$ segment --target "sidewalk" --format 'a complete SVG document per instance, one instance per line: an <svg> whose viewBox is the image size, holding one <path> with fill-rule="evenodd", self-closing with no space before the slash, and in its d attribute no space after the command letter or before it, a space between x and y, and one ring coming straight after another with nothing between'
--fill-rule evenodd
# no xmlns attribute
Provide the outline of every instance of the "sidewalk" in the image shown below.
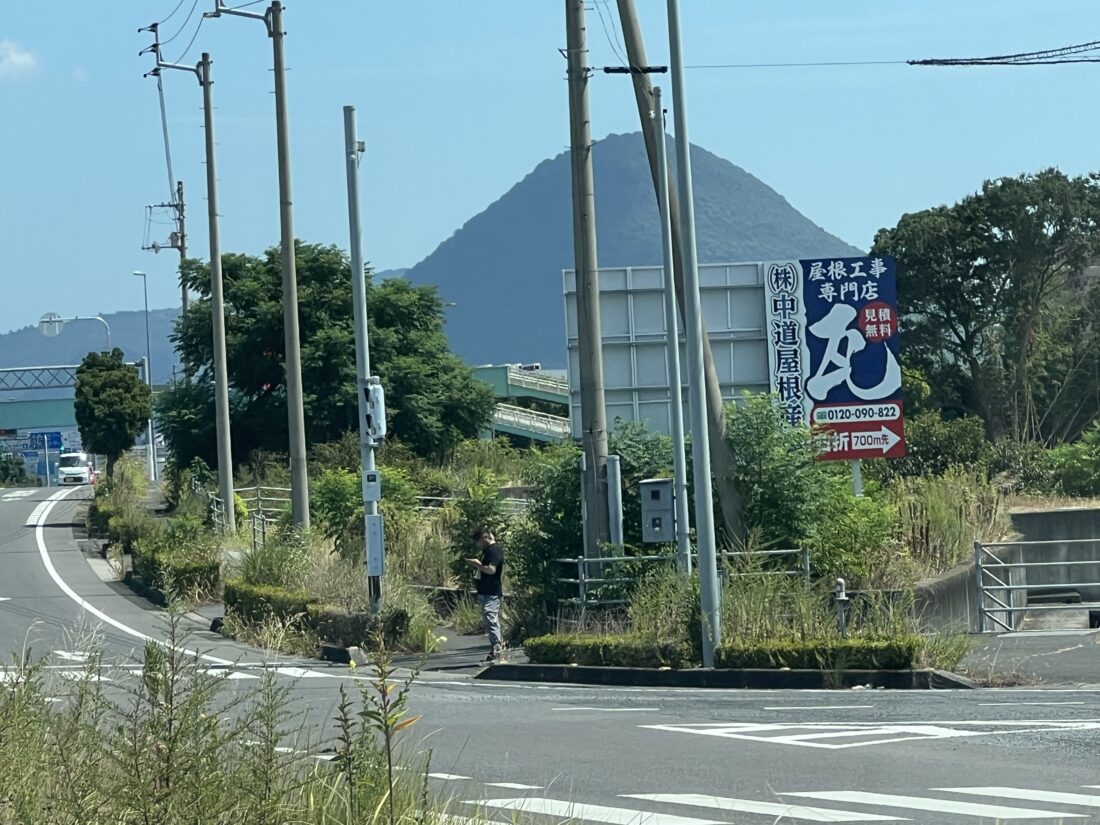
<svg viewBox="0 0 1100 825"><path fill-rule="evenodd" d="M451 628L437 627L435 633L437 637L441 636L445 638L438 651L423 657L422 669L426 671L474 674L482 670L488 664L484 661L489 652L489 645L485 634L469 635L458 635ZM421 654L394 656L394 664L403 668L416 667L422 660ZM510 664L521 664L529 661L521 648L507 650L505 660Z"/></svg>
<svg viewBox="0 0 1100 825"><path fill-rule="evenodd" d="M975 646L956 670L986 687L1100 687L1100 631L1088 629L1087 611L1080 616L1070 613L1037 609L1028 613L1027 629L1010 633L995 633L971 636Z"/></svg>

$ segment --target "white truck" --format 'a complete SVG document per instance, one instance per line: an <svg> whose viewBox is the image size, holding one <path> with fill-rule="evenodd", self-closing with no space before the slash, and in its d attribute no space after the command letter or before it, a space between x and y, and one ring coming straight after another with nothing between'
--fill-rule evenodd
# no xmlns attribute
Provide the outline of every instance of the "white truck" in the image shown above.
<svg viewBox="0 0 1100 825"><path fill-rule="evenodd" d="M94 485L96 479L96 473L87 454L83 452L67 452L60 455L57 466L57 473L58 483L62 486Z"/></svg>

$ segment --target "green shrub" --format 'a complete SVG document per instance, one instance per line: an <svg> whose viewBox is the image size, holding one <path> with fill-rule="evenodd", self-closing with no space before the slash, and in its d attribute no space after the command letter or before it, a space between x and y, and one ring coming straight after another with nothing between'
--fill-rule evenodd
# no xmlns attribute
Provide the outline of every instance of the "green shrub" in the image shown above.
<svg viewBox="0 0 1100 825"><path fill-rule="evenodd" d="M989 476L999 490L1005 493L1049 493L1054 491L1055 485L1052 452L1035 442L1021 442L1014 439L1004 438L993 444L988 468Z"/></svg>
<svg viewBox="0 0 1100 825"><path fill-rule="evenodd" d="M906 454L903 458L875 461L869 475L884 478L942 475L952 468L962 468L986 474L994 451L986 437L985 424L980 418L973 417L945 420L934 410L907 419L905 424Z"/></svg>
<svg viewBox="0 0 1100 825"><path fill-rule="evenodd" d="M676 669L694 666L694 658L690 646L683 642L671 642L659 643L644 639L632 634L604 635L581 635L553 634L526 639L524 643L524 648L530 662L537 664L571 664L597 666L638 667L667 667Z"/></svg>
<svg viewBox="0 0 1100 825"><path fill-rule="evenodd" d="M902 557L896 540L899 518L896 506L872 484L867 485L864 496L854 496L849 478L837 476L825 476L820 479L818 508L806 539L814 576L827 578L844 577L855 586L900 584L907 571L896 563Z"/></svg>
<svg viewBox="0 0 1100 825"><path fill-rule="evenodd" d="M670 561L661 569L655 570L638 582L629 600L628 615L633 633L642 639L655 643L674 643L689 642L693 650L701 650L701 617L699 605L699 582L697 574L690 578L683 576Z"/></svg>
<svg viewBox="0 0 1100 825"><path fill-rule="evenodd" d="M1059 445L1049 452L1054 486L1057 491L1069 496L1087 497L1100 495L1100 419L1075 443Z"/></svg>
<svg viewBox="0 0 1100 825"><path fill-rule="evenodd" d="M256 585L237 579L224 582L223 599L226 613L243 622L258 625L272 618L284 621L300 621L308 615L310 605L315 602L308 594L301 590L294 590L272 585Z"/></svg>
<svg viewBox="0 0 1100 825"><path fill-rule="evenodd" d="M308 538L290 528L270 531L265 544L259 544L244 551L237 564L236 576L246 584L298 588L302 585L309 563L309 551Z"/></svg>
<svg viewBox="0 0 1100 825"><path fill-rule="evenodd" d="M473 581L473 570L463 560L476 554L476 549L470 537L473 530L482 526L488 526L500 541L504 541L508 523L499 491L500 480L492 471L482 468L475 468L463 495L454 502L457 512L457 517L452 534L452 574L468 587Z"/></svg>
<svg viewBox="0 0 1100 825"><path fill-rule="evenodd" d="M739 669L760 668L821 669L827 670L848 669L880 669L899 670L912 669L924 642L920 636L912 635L889 639L861 637L802 640L794 639L774 639L755 641L736 641L722 645L716 652L716 667Z"/></svg>

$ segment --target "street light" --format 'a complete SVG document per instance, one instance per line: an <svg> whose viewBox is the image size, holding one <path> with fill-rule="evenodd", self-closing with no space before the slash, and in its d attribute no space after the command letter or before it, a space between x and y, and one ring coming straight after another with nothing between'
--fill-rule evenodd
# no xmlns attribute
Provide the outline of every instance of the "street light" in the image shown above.
<svg viewBox="0 0 1100 825"><path fill-rule="evenodd" d="M152 395L151 364L151 350L147 282L147 275L142 271L134 271L133 275L142 279L143 283L145 323L146 351L144 369L147 386L150 390L150 402ZM147 447L146 452L150 480L155 482L157 478L157 462L152 414L147 421Z"/></svg>
<svg viewBox="0 0 1100 825"><path fill-rule="evenodd" d="M112 350L112 341L109 323L101 316L75 317L63 318L56 313L50 312L45 314L40 318L39 325L40 332L47 337L55 337L60 334L66 322L89 321L93 320L101 322L105 328L108 353Z"/></svg>

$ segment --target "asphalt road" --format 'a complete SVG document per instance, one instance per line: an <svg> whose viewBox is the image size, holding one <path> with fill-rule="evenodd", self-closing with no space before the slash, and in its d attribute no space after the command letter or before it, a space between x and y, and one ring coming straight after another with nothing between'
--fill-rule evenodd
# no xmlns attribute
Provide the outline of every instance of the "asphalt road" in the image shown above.
<svg viewBox="0 0 1100 825"><path fill-rule="evenodd" d="M841 691L743 691L573 687L491 683L445 673L424 673L413 687L412 710L424 716L404 740L409 757L430 757L432 781L462 816L479 810L503 823L523 814L546 824L570 819L626 825L696 825L720 823L913 821L921 823L1100 822L1100 691L1015 689L929 692ZM119 585L103 582L77 548L71 528L81 491L0 491L0 650L19 651L29 642L33 655L47 655L54 673L77 669L89 645L73 636L75 628L95 629L105 656L119 666L118 680L138 661L146 638L164 639L163 614ZM319 754L330 736L340 686L356 689L370 674L308 660L273 659L262 651L221 639L195 623L187 647L204 655L203 665L229 676L228 690L247 691L266 668L287 691L302 732L287 744Z"/></svg>

